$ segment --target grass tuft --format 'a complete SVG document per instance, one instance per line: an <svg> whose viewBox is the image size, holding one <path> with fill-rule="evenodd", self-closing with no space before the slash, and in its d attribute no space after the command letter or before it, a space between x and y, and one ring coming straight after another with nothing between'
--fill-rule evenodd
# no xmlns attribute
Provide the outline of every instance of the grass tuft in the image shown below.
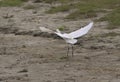
<svg viewBox="0 0 120 82"><path fill-rule="evenodd" d="M82 11L78 10L76 11L71 13L67 16L64 18L69 19L73 19L71 20L80 19L89 18L96 17L98 15L92 11ZM88 14L88 12L89 12L89 13Z"/></svg>
<svg viewBox="0 0 120 82"><path fill-rule="evenodd" d="M63 25L57 28L61 31L63 31L67 30L69 29L65 26Z"/></svg>
<svg viewBox="0 0 120 82"><path fill-rule="evenodd" d="M22 0L4 0L0 1L0 7L1 7L4 6L2 7L11 6L21 6L24 1Z"/></svg>
<svg viewBox="0 0 120 82"><path fill-rule="evenodd" d="M68 5L60 5L62 6L53 7L49 10L45 12L47 13L54 14L52 13L63 12L69 11L71 7Z"/></svg>

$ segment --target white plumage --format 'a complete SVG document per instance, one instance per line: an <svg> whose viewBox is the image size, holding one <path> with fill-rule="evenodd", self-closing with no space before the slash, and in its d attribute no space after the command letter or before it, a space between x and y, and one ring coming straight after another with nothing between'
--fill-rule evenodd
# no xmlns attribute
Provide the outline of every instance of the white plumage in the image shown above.
<svg viewBox="0 0 120 82"><path fill-rule="evenodd" d="M86 34L87 34L87 33L92 27L93 26L93 22L90 23L86 26L82 28L77 30L70 33L64 33L62 34L58 28L55 33L56 34L62 38L68 43L70 44L74 44L77 43L77 39L75 38L78 38Z"/></svg>
<svg viewBox="0 0 120 82"><path fill-rule="evenodd" d="M61 32L58 28L55 33L56 34L65 40L67 44L68 43L71 44L72 50L72 57L73 55L73 50L74 52L73 48L73 44L77 43L77 38L78 38L88 33L88 32L93 26L93 22L90 23L86 26L77 30L70 33L61 33ZM39 29L43 32L53 33L53 31L45 27L39 27ZM67 55L68 57L69 49L69 44L68 47Z"/></svg>

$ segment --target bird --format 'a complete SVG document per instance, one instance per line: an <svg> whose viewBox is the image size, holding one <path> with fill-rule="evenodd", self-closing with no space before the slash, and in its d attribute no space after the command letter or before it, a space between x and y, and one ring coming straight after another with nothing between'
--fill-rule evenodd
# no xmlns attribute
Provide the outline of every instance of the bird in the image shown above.
<svg viewBox="0 0 120 82"><path fill-rule="evenodd" d="M69 50L69 45L71 45L72 51L72 56L74 56L74 52L73 45L77 43L78 40L77 39L82 36L88 33L88 32L93 26L93 22L90 22L89 24L75 31L68 33L63 33L58 29L56 29L56 32L53 32L56 34L60 37L65 40L65 41L68 45L67 52L67 56L68 58Z"/></svg>

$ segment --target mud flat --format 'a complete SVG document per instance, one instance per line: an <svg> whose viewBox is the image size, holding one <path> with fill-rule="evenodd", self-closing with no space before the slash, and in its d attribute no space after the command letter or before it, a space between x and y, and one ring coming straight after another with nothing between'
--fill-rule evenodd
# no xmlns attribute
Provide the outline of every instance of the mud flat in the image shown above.
<svg viewBox="0 0 120 82"><path fill-rule="evenodd" d="M120 82L120 38L119 34L114 36L109 35L108 37L107 33L120 33L120 28L116 29L110 30L104 28L108 26L107 22L95 22L93 29L84 37L81 37L78 42L74 47L75 47L75 56L68 59L66 57L66 43L61 39L56 38L52 38L52 35L45 37L43 35L39 34L39 26L44 26L49 28L50 29L54 30L58 27L62 25L66 25L67 29L66 31L69 32L79 28L87 24L95 18L75 21L67 21L61 18L67 14L68 13L46 14L44 12L45 9L49 8L49 5L45 5L38 8L36 14L34 9L26 10L22 8L18 7L4 7L0 8L0 82ZM44 34L45 36L48 34Z"/></svg>

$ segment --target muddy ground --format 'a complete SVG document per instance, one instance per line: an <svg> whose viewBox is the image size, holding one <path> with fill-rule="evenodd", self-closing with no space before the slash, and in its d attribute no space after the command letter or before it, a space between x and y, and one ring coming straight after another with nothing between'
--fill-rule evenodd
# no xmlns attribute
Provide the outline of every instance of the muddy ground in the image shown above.
<svg viewBox="0 0 120 82"><path fill-rule="evenodd" d="M48 38L47 34L41 35L39 28L40 26L44 26L50 29L54 30L59 27L61 26L65 26L68 28L65 31L69 32L77 29L88 24L88 23L105 15L107 13L98 13L98 16L94 18L89 19L85 19L74 21L65 20L63 19L68 13L68 12L52 14L46 14L43 12L51 7L49 6L51 5L39 3L41 4L34 3L34 4L37 8L35 9L24 9L24 7L1 7L0 10L0 82L120 82L120 37L119 35L113 36L104 36L105 34L110 32L119 33L120 29L116 29L110 30L105 28L109 25L108 24L107 22L95 22L93 27L89 33L85 36L78 39L78 43L74 46L74 57L71 57L71 54L69 54L69 60L66 56L67 45L64 41L64 40L58 38L54 38L51 34ZM33 4L33 3L27 3L26 5L29 4Z"/></svg>

